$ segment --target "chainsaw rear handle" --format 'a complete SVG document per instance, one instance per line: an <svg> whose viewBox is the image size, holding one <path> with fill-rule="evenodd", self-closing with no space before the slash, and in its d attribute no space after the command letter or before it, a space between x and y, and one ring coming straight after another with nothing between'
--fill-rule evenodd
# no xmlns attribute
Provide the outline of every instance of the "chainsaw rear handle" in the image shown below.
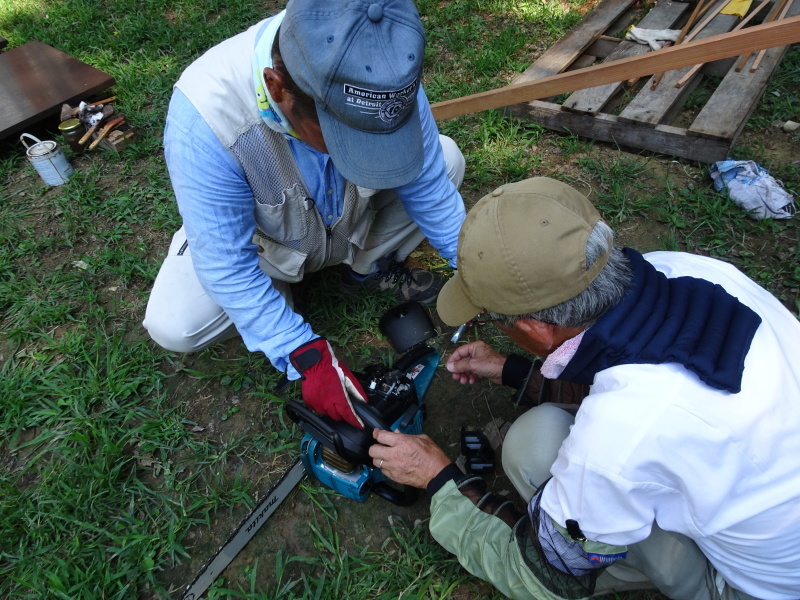
<svg viewBox="0 0 800 600"><path fill-rule="evenodd" d="M334 428L321 416L297 401L293 400L288 400L285 406L286 412L290 419L300 426L303 430L338 454L344 457L346 453L341 438Z"/></svg>
<svg viewBox="0 0 800 600"><path fill-rule="evenodd" d="M289 417L303 429L313 437L343 458L363 464L372 464L372 459L368 453L369 447L375 443L373 429L389 429L391 424L386 424L379 413L365 402L357 401L352 402L355 411L365 424L365 429L359 429L343 421L334 421L328 417L320 415L302 404L294 400L288 400L285 409Z"/></svg>
<svg viewBox="0 0 800 600"><path fill-rule="evenodd" d="M417 491L414 487L407 485L403 485L401 490L392 486L385 481L381 481L374 484L371 489L377 495L393 504L400 506L410 506L417 500Z"/></svg>

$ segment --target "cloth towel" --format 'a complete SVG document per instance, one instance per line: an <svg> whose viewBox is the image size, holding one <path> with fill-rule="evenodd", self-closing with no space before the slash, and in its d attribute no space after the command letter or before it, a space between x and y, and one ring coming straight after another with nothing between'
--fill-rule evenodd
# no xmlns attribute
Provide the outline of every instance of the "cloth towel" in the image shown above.
<svg viewBox="0 0 800 600"><path fill-rule="evenodd" d="M710 175L714 182L714 186L717 191L727 188L729 196L735 203L748 212L751 217L758 220L766 218L786 219L792 217L797 210L792 195L784 189L782 182L774 179L763 167L752 161L738 161L729 159L714 163L710 170Z"/></svg>

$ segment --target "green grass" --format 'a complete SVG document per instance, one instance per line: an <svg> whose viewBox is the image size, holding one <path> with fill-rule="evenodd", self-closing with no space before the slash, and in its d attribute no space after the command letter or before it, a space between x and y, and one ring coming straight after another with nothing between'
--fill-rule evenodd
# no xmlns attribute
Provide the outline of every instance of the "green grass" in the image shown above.
<svg viewBox="0 0 800 600"><path fill-rule="evenodd" d="M286 417L274 388L279 376L264 356L232 341L189 356L163 351L149 341L141 325L147 297L172 233L180 224L162 154L161 137L172 84L189 62L214 44L242 30L282 4L239 0L6 0L0 4L0 33L14 46L36 38L114 75L117 106L138 130L136 142L121 153L68 154L78 173L64 186L45 189L13 139L0 142L0 533L0 598L169 598L193 575L188 565L210 553L296 455L299 431ZM800 239L795 222L750 221L710 187L706 168L630 154L488 111L441 123L442 132L455 138L468 157L464 193L468 205L503 183L535 175L556 176L588 192L613 225L623 230L633 223L654 223L660 230L657 247L694 251L731 260L800 313ZM347 520L369 508L344 507L329 490L304 484L296 505L311 507L307 524L299 518L308 551L293 553L271 540L274 552L228 570L209 594L209 598L500 598L493 590L470 576L428 536L426 524L395 520L384 537L355 535ZM489 0L418 1L428 36L425 85L432 102L503 86L581 19L581 2ZM393 301L380 297L344 298L337 293L337 273L322 272L305 294L306 315L313 326L339 346L342 358L352 366L391 361L393 355L376 322ZM754 114L748 129L767 130L774 120L797 119L798 49L793 49ZM790 160L774 160L767 145L735 148L734 156L757 159L794 190L800 189L800 167ZM449 269L434 253L420 249L412 259L447 275ZM506 351L511 347L489 328L483 335ZM51 123L40 132L54 139L57 134ZM214 534L207 549L196 538Z"/></svg>

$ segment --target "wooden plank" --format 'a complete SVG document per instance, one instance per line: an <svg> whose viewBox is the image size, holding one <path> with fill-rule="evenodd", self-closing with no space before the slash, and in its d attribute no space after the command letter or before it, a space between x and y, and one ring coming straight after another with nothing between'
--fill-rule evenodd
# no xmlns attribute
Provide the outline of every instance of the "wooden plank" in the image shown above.
<svg viewBox="0 0 800 600"><path fill-rule="evenodd" d="M437 103L432 105L433 116L438 120L464 115L573 91L651 74L662 71L693 66L699 62L709 62L757 50L800 42L800 17L792 17L783 20L751 27L737 32L718 35L634 57L547 77L540 80L508 86Z"/></svg>
<svg viewBox="0 0 800 600"><path fill-rule="evenodd" d="M601 35L595 39L588 47L585 52L598 58L605 59L615 50L622 41L620 38L613 38L603 35Z"/></svg>
<svg viewBox="0 0 800 600"><path fill-rule="evenodd" d="M782 10L787 0L776 0L773 8L766 17L764 22L770 22L774 20ZM742 55L736 66L737 71L741 70L749 58L750 54L749 52Z"/></svg>
<svg viewBox="0 0 800 600"><path fill-rule="evenodd" d="M562 105L567 109L581 112L596 113L605 108L608 103L624 86L624 82L615 82L602 86L581 90L572 94ZM672 27L689 7L688 3L660 1L636 26L645 29L668 29ZM616 50L609 55L606 61L618 60L647 53L651 50L648 45L625 40L620 42Z"/></svg>
<svg viewBox="0 0 800 600"><path fill-rule="evenodd" d="M682 28L678 37L673 45L678 45L683 42L690 28L695 25L695 20L702 17L702 16L713 4L713 0L698 0L694 10L689 18ZM655 89L665 73L661 72L654 75L651 84L651 88ZM687 39L686 41L691 41Z"/></svg>
<svg viewBox="0 0 800 600"><path fill-rule="evenodd" d="M666 71L661 81L654 91L652 88L653 78L645 84L645 86L620 114L620 118L654 125L669 122L682 103L691 87L686 85L681 88L674 87L693 66ZM717 14L697 36L700 41L728 32L733 28L738 20L737 15L727 15ZM692 42L682 44L671 48L678 49L688 47ZM703 75L696 73L695 79L698 84ZM729 0L720 0L722 4Z"/></svg>
<svg viewBox="0 0 800 600"><path fill-rule="evenodd" d="M689 128L690 132L704 136L730 139L732 145L740 134L764 92L769 79L773 75L788 47L782 46L767 50L759 70L750 74L749 69L738 72L732 66ZM787 16L793 17L800 14L800 3L794 2Z"/></svg>
<svg viewBox="0 0 800 600"><path fill-rule="evenodd" d="M636 0L604 0L598 5L576 26L553 46L542 54L531 66L513 80L513 84L521 84L560 73L569 67L586 49L591 43L596 35L601 34L623 14Z"/></svg>
<svg viewBox="0 0 800 600"><path fill-rule="evenodd" d="M781 1L786 2L785 6L781 9L780 13L777 17L777 19L783 19L788 13L793 3L793 0L783 0ZM764 56L767 50L760 50L757 58L750 67L750 71L751 73L756 71Z"/></svg>
<svg viewBox="0 0 800 600"><path fill-rule="evenodd" d="M22 130L29 125L61 112L61 104L83 99L107 89L116 82L113 77L54 48L38 41L31 41L0 54L0 139Z"/></svg>
<svg viewBox="0 0 800 600"><path fill-rule="evenodd" d="M734 31L740 30L742 28L751 20L764 8L773 0L763 0L760 4L735 26L733 30ZM680 87L686 83L694 74L704 66L703 64L698 64L689 71L676 83L676 87Z"/></svg>
<svg viewBox="0 0 800 600"><path fill-rule="evenodd" d="M646 150L707 163L723 160L727 157L730 147L726 140L710 139L689 133L686 129L667 125L658 125L652 128L639 126L604 113L592 115L567 111L557 104L537 101L510 106L507 111L515 117L531 120L547 128L615 144L620 146Z"/></svg>
<svg viewBox="0 0 800 600"><path fill-rule="evenodd" d="M585 53L575 60L572 64L568 70L587 68L597 62L597 57L593 55L587 54Z"/></svg>

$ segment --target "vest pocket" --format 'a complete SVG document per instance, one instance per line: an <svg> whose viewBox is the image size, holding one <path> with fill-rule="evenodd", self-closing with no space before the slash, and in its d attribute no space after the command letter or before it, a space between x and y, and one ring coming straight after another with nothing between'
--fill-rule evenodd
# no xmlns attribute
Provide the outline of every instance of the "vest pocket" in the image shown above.
<svg viewBox="0 0 800 600"><path fill-rule="evenodd" d="M304 239L308 232L308 211L314 209L313 200L307 198L301 184L294 184L291 188L285 189L282 193L281 203L275 205L256 203L256 220L259 228L270 237L279 240L292 241Z"/></svg>
<svg viewBox="0 0 800 600"><path fill-rule="evenodd" d="M251 239L257 247L259 258L259 267L271 278L292 283L297 282L303 279L305 262L307 258L307 254L298 250L285 246L261 235L257 232Z"/></svg>

